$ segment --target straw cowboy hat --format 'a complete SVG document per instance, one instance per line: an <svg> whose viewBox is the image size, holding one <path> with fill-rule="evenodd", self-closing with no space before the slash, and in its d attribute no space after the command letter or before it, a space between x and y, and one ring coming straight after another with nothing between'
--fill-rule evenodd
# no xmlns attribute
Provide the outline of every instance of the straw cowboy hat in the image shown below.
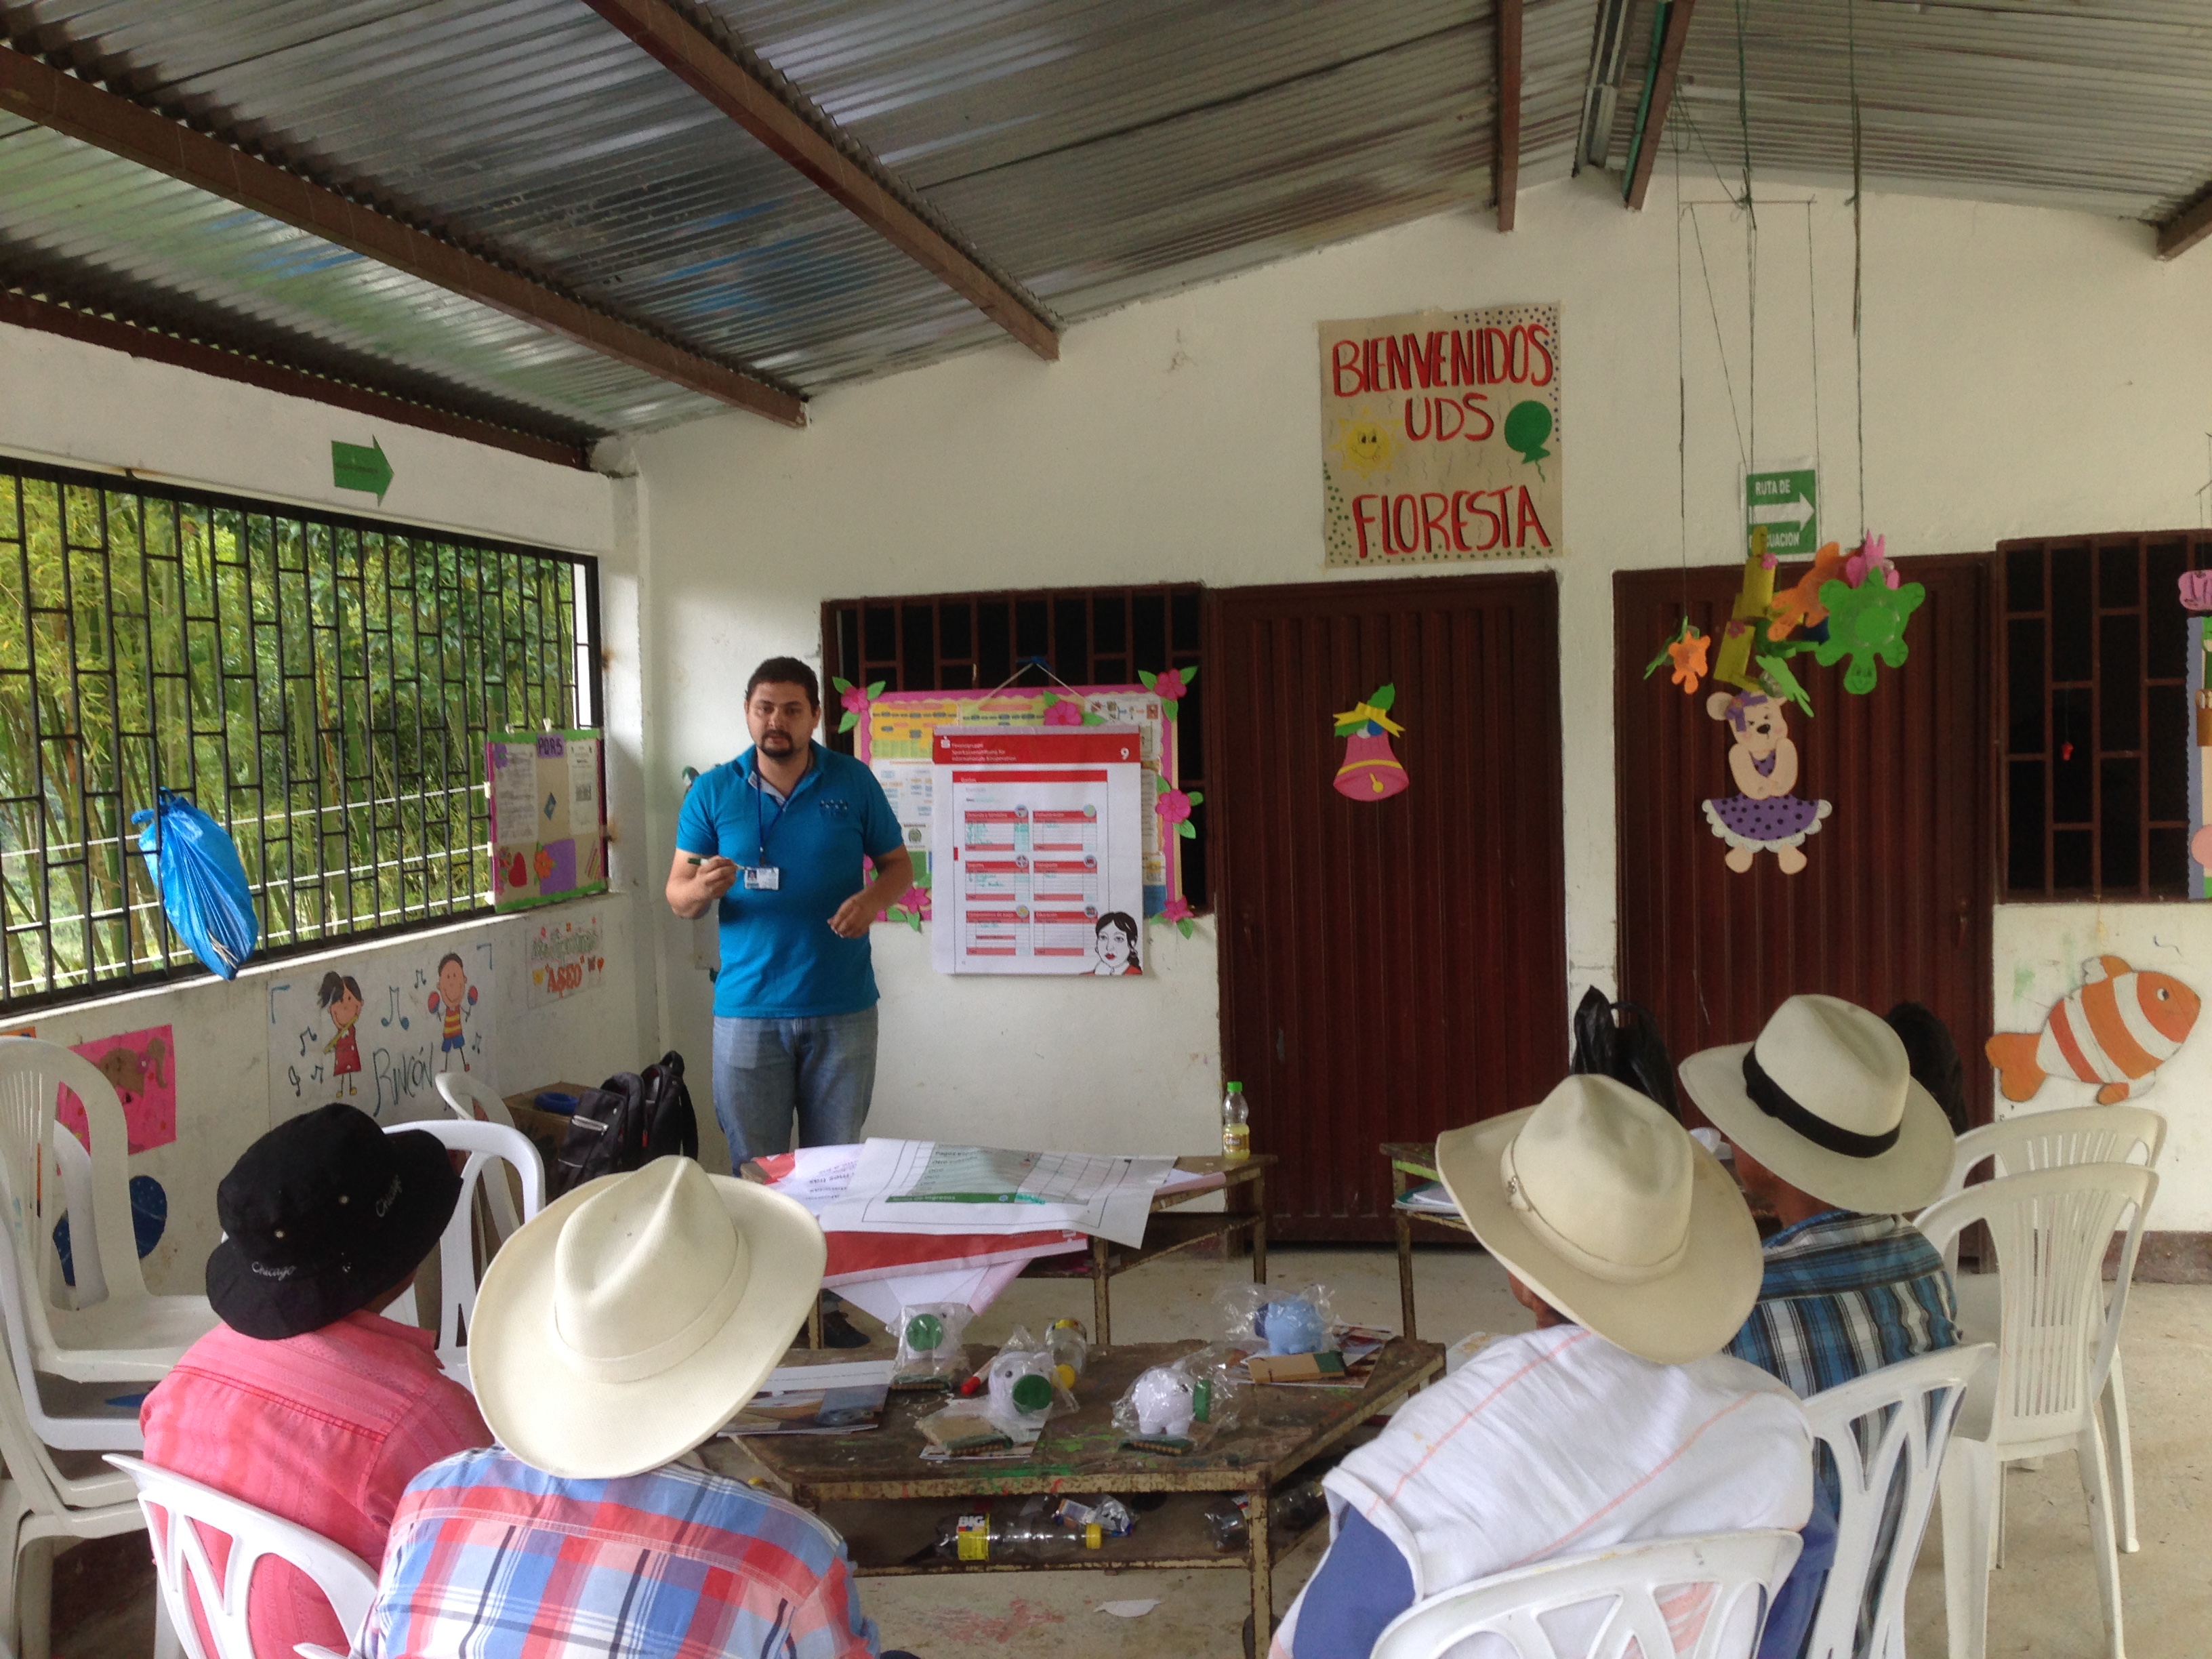
<svg viewBox="0 0 2212 1659"><path fill-rule="evenodd" d="M555 1202L507 1241L484 1274L470 1340L471 1379L485 1421L508 1450L538 1469L564 1478L611 1479L652 1469L699 1445L737 1413L784 1354L817 1293L826 1257L825 1239L813 1217L796 1201L759 1185L709 1175L693 1159L672 1156L587 1183Z"/></svg>
<svg viewBox="0 0 2212 1659"><path fill-rule="evenodd" d="M1686 1363L1716 1353L1739 1330L1756 1300L1763 1270L1755 1224L1731 1178L1666 1112L1646 1097L1606 1076L1578 1074L1567 1077L1538 1105L1445 1133L1436 1143L1438 1176L1482 1245L1562 1315L1630 1352L1662 1364Z"/></svg>
<svg viewBox="0 0 2212 1659"><path fill-rule="evenodd" d="M222 1179L216 1192L217 1218L225 1236L208 1259L205 1284L210 1305L227 1325L247 1336L273 1341L318 1330L389 1296L434 1248L458 1202L461 1183L441 1143L418 1131L386 1135L364 1111L333 1103L289 1120L256 1140Z"/></svg>
<svg viewBox="0 0 2212 1659"><path fill-rule="evenodd" d="M1821 1200L1855 1212L1884 1214L1915 1211L1935 1199L1952 1170L1955 1137L1940 1103L1911 1076L1906 1049L1891 1026L1872 1012L1829 995L1800 994L1783 1002L1753 1042L1700 1050L1681 1063L1680 1076L1696 1104L1727 1139L1789 1183Z"/></svg>

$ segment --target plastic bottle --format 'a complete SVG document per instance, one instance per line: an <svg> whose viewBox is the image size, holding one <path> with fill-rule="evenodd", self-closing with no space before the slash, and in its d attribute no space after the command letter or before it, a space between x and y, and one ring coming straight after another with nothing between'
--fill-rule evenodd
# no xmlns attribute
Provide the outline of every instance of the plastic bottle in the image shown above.
<svg viewBox="0 0 2212 1659"><path fill-rule="evenodd" d="M1243 1086L1240 1081L1226 1082L1222 1108L1222 1141L1224 1158L1230 1163L1242 1163L1249 1158L1250 1137L1248 1105L1243 1096Z"/></svg>
<svg viewBox="0 0 2212 1659"><path fill-rule="evenodd" d="M1015 1510L972 1508L943 1516L939 1525L934 1553L941 1559L972 1563L1008 1560L1036 1560L1076 1554L1084 1549L1103 1547L1103 1537L1097 1524L1077 1531L1066 1527L1056 1517L1057 1501L1041 1495L1029 1498Z"/></svg>
<svg viewBox="0 0 2212 1659"><path fill-rule="evenodd" d="M1080 1321L1065 1318L1054 1321L1047 1332L1047 1344L1052 1354L1060 1386L1072 1391L1077 1380L1087 1368L1088 1337Z"/></svg>

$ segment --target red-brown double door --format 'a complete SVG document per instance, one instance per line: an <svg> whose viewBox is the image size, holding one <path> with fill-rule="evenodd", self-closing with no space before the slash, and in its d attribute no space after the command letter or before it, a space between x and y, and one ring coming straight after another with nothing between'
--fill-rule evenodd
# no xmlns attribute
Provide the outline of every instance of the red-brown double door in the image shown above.
<svg viewBox="0 0 2212 1659"><path fill-rule="evenodd" d="M1376 1149L1534 1103L1563 1074L1567 1059L1557 584L1541 573L1231 590L1215 595L1206 669L1212 699L1210 798L1218 857L1224 1074L1246 1083L1256 1149L1283 1159L1268 1188L1273 1231L1286 1239L1382 1239L1390 1237L1389 1171ZM1396 686L1395 750L1411 786L1385 800L1350 800L1332 787L1346 749L1334 720L1386 683Z"/></svg>
<svg viewBox="0 0 2212 1659"><path fill-rule="evenodd" d="M1620 991L1653 1012L1677 1061L1696 1048L1752 1039L1776 1003L1794 992L1827 992L1881 1012L1906 999L1925 1003L1948 1023L1966 1061L1969 1106L1978 1122L1989 1116L1990 926L1993 887L1987 559L1966 556L1904 559L1899 566L1927 594L1908 629L1909 659L1863 697L1844 691L1843 670L1795 659L1817 717L1788 712L1790 735L1800 751L1800 797L1830 800L1832 813L1804 845L1808 867L1787 876L1763 853L1747 874L1731 872L1700 809L1702 799L1729 792L1726 726L1706 714L1710 681L1692 697L1644 668L1685 613L1705 633L1717 635L1741 580L1741 567L1623 572L1614 578Z"/></svg>

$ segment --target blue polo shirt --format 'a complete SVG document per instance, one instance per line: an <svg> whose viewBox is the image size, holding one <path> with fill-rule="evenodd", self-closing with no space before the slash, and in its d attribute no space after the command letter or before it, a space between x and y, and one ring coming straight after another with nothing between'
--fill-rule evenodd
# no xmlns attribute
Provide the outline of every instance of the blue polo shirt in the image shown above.
<svg viewBox="0 0 2212 1659"><path fill-rule="evenodd" d="M717 1018L793 1018L851 1013L872 1006L878 1000L867 939L845 939L828 927L829 918L863 886L862 854L878 859L902 845L901 830L881 787L865 764L813 743L811 764L787 804L757 782L754 749L697 778L684 800L676 840L679 852L729 858L742 866L771 866L781 871L778 890L748 890L741 879L719 902L721 967L716 980L714 1010Z"/></svg>

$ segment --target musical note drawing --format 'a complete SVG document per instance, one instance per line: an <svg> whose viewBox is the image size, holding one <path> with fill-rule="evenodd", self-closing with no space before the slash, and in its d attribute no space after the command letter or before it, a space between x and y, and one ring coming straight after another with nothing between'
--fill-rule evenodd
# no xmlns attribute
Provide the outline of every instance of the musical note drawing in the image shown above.
<svg viewBox="0 0 2212 1659"><path fill-rule="evenodd" d="M296 1067L287 1067L295 1096L298 1097L301 1091L301 1080Z"/></svg>
<svg viewBox="0 0 2212 1659"><path fill-rule="evenodd" d="M314 1029L311 1028L299 1034L301 1057L304 1059L308 1051L308 1046L319 1034Z"/></svg>
<svg viewBox="0 0 2212 1659"><path fill-rule="evenodd" d="M388 989L390 999L390 1009L386 1015L381 1018L381 1025L387 1028L392 1024L394 1018L398 1015L399 991L398 986L390 986Z"/></svg>
<svg viewBox="0 0 2212 1659"><path fill-rule="evenodd" d="M414 983L415 988L419 989L428 983L428 978L426 971L418 968L415 972Z"/></svg>

